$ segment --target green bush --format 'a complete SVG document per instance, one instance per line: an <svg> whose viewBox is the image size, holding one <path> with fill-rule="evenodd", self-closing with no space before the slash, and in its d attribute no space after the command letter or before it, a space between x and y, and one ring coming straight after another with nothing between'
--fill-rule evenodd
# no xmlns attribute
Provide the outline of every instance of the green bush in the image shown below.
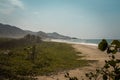
<svg viewBox="0 0 120 80"><path fill-rule="evenodd" d="M119 40L113 40L111 44L112 45L116 45L117 48L120 48L120 44Z"/></svg>
<svg viewBox="0 0 120 80"><path fill-rule="evenodd" d="M98 49L102 50L100 51L105 51L107 49L108 45L107 41L104 39L98 44Z"/></svg>

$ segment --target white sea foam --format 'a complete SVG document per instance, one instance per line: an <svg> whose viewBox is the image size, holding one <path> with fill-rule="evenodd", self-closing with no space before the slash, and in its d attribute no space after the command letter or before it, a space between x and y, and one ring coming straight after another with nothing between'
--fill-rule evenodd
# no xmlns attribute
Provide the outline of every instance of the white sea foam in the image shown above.
<svg viewBox="0 0 120 80"><path fill-rule="evenodd" d="M85 45L97 46L98 46L98 44L92 43L79 43Z"/></svg>
<svg viewBox="0 0 120 80"><path fill-rule="evenodd" d="M98 44L92 43L79 42L76 42L68 40L56 39L51 39L51 41L56 42L67 43L72 44L76 44L89 45L94 46L98 46Z"/></svg>

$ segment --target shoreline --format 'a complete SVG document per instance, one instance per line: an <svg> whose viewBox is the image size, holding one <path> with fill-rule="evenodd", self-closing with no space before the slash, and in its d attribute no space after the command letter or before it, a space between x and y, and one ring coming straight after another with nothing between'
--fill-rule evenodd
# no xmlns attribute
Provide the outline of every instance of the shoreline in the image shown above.
<svg viewBox="0 0 120 80"><path fill-rule="evenodd" d="M77 68L73 70L70 70L68 71L71 76L75 76L80 79L81 77L81 76L85 79L86 79L85 74L86 73L91 71L95 71L95 69L103 66L104 65L104 61L109 58L107 54L104 53L106 52L103 52L99 50L98 50L97 46L85 44L78 43L80 44L76 44L69 42L71 43L63 41L57 41L59 40L55 41L52 40L52 42L58 42L71 44L74 49L78 52L79 52L83 53L78 55L79 56L83 56L83 57L79 59L88 60L94 60L99 62L91 63L90 62L90 66L86 66L81 68ZM49 76L40 76L39 75L38 80L66 80L66 78L64 76L65 72L64 71L62 72L58 72L58 74Z"/></svg>
<svg viewBox="0 0 120 80"><path fill-rule="evenodd" d="M78 44L91 46L96 46L97 48L98 44L92 43L79 42L75 42L68 40L56 39L52 39L49 41L54 42L66 43L71 44Z"/></svg>

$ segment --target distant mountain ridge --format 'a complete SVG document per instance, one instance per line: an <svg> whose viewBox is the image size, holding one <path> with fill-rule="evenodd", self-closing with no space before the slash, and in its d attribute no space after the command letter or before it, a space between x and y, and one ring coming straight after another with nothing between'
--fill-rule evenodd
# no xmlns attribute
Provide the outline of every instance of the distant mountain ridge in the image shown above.
<svg viewBox="0 0 120 80"><path fill-rule="evenodd" d="M67 36L61 35L55 32L51 33L47 33L48 37L55 39L71 39L71 37Z"/></svg>
<svg viewBox="0 0 120 80"><path fill-rule="evenodd" d="M14 26L6 25L0 23L0 37L10 37L14 38L17 37L15 38L19 37L18 38L23 36L27 33L25 31L21 29Z"/></svg>
<svg viewBox="0 0 120 80"><path fill-rule="evenodd" d="M51 39L73 39L71 37L62 35L55 32L51 33L46 33L42 31L35 32L27 30L23 30L15 26L8 25L0 23L0 37L4 37L13 38L20 38L28 34L30 34L34 35L39 36L44 39L48 38Z"/></svg>

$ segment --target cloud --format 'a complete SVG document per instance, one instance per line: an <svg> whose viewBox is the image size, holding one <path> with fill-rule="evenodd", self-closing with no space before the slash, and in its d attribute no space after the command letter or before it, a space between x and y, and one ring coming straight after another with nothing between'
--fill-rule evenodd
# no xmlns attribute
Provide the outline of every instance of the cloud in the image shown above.
<svg viewBox="0 0 120 80"><path fill-rule="evenodd" d="M24 9L24 6L21 0L8 0L14 7L18 7L19 8Z"/></svg>
<svg viewBox="0 0 120 80"><path fill-rule="evenodd" d="M12 13L16 10L19 9L24 10L25 9L24 5L21 0L1 0L0 3L0 13L8 15Z"/></svg>

